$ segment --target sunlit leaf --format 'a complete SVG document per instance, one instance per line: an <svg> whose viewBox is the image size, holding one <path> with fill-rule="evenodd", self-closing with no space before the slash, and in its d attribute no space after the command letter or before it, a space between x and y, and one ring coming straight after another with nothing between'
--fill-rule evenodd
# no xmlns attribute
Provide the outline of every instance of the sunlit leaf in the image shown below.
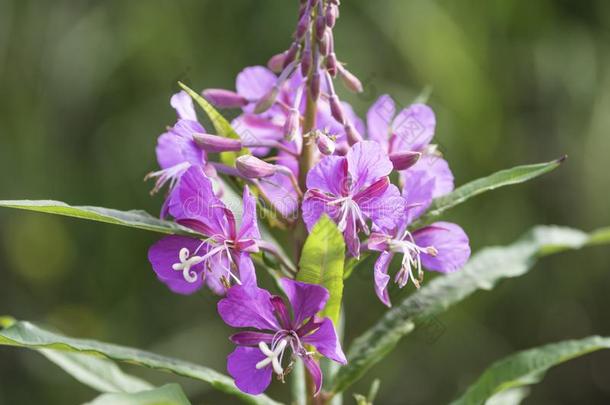
<svg viewBox="0 0 610 405"><path fill-rule="evenodd" d="M85 405L190 405L191 403L186 396L181 387L177 384L168 384L158 388L132 393L113 393L101 395L94 400Z"/></svg>
<svg viewBox="0 0 610 405"><path fill-rule="evenodd" d="M209 383L215 388L226 393L235 395L247 403L261 405L279 404L264 395L254 396L244 393L237 388L231 378L206 367L173 358L159 355L141 350L92 340L71 338L50 332L24 321L17 321L4 329L0 330L0 345L22 347L32 349L51 349L82 353L92 355L172 373L178 375L191 378Z"/></svg>
<svg viewBox="0 0 610 405"><path fill-rule="evenodd" d="M329 317L337 326L340 312L343 290L343 272L345 249L343 237L334 222L324 214L314 226L306 240L301 255L297 280L313 284L320 284L329 290L330 297L321 315Z"/></svg>
<svg viewBox="0 0 610 405"><path fill-rule="evenodd" d="M463 396L451 403L454 405L471 405L484 404L486 400L499 393L509 389L534 384L542 380L546 371L550 368L574 358L602 349L610 349L610 338L595 336L577 340L572 340L555 343L523 351L509 356L495 363L486 370L474 384L470 386Z"/></svg>
<svg viewBox="0 0 610 405"><path fill-rule="evenodd" d="M357 380L371 367L390 353L401 339L417 327L429 325L434 316L466 298L478 290L490 290L502 279L521 276L530 270L539 256L582 247L589 244L610 244L610 233L607 229L588 234L581 231L562 227L548 226L538 226L509 246L487 248L474 255L464 268L457 272L436 278L408 297L389 311L374 325L363 334L354 340L348 352L348 365L340 369L336 377L333 391L340 392L344 390Z"/></svg>

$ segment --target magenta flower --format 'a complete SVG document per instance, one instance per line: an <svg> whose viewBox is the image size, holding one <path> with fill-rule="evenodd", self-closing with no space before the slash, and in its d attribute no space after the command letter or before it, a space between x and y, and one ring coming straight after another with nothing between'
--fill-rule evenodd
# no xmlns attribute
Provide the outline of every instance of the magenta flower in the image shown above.
<svg viewBox="0 0 610 405"><path fill-rule="evenodd" d="M385 305L391 306L388 290L388 286L390 279L388 272L389 266L395 253L403 255L400 269L394 279L401 289L411 280L418 288L423 276L422 266L430 270L445 273L457 271L464 265L470 256L469 240L462 228L455 224L446 222L437 222L413 231L407 230L408 226L430 206L435 188L435 179L425 172L419 171L408 177L403 189L403 195L407 203L401 220L393 230L379 230L371 234L368 243L368 249L382 252L374 265L374 282L376 294Z"/></svg>
<svg viewBox="0 0 610 405"><path fill-rule="evenodd" d="M392 170L392 164L378 144L372 141L362 141L354 145L345 156L327 156L312 168L307 177L307 189L302 206L304 221L310 231L322 214L326 213L336 222L340 231L342 231L350 254L357 257L360 250L359 231L369 234L369 228L366 222L369 218L375 226L384 229L394 229L404 212L404 202L397 187L391 184L388 176Z"/></svg>
<svg viewBox="0 0 610 405"><path fill-rule="evenodd" d="M193 141L193 134L206 132L203 126L198 122L191 97L184 90L171 96L170 104L176 110L178 117L177 123L166 132L159 136L156 149L157 161L162 169L148 174L146 178L157 178L152 192L157 192L169 181L171 190L182 174L192 166L204 166L206 162L206 153Z"/></svg>
<svg viewBox="0 0 610 405"><path fill-rule="evenodd" d="M227 296L218 303L218 311L224 322L233 327L255 329L236 333L229 339L238 346L228 357L227 362L228 373L235 379L236 385L244 392L256 395L264 392L271 382L271 378L274 372L281 380L288 373L297 359L301 359L315 382L317 394L322 386L322 372L312 352L308 351L305 345L312 345L322 355L336 362L343 364L347 363L332 322L329 318L320 318L315 315L323 309L329 297L328 291L322 286L304 283L284 278L281 284L292 308L287 307L283 299L255 286L235 286L228 290ZM292 353L290 360L285 362L285 355L288 348Z"/></svg>
<svg viewBox="0 0 610 405"><path fill-rule="evenodd" d="M435 133L436 121L434 113L430 107L424 104L414 104L402 110L397 114L394 100L389 95L382 95L371 107L367 114L367 127L369 139L377 141L390 156L407 152L419 152L423 154L417 163L407 170L400 172L402 182L406 182L408 177L419 171L425 171L436 179L433 194L434 199L450 192L454 189L453 176L447 162L437 152L434 145L430 144Z"/></svg>
<svg viewBox="0 0 610 405"><path fill-rule="evenodd" d="M258 251L260 236L256 220L256 203L246 186L243 195L243 213L241 225L238 231L233 213L214 193L211 180L205 176L201 167L191 167L182 175L168 200L168 210L177 222L204 235L204 239L180 236L168 236L160 240L149 249L148 258L158 278L174 292L182 294L191 294L198 290L205 284L217 294L222 294L233 284L256 284L255 268L249 254Z"/></svg>

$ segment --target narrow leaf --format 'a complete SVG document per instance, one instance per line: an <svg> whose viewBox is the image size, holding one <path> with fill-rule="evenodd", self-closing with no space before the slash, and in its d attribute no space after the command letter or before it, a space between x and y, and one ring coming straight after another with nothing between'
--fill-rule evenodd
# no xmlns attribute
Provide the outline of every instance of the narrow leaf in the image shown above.
<svg viewBox="0 0 610 405"><path fill-rule="evenodd" d="M123 211L101 207L85 206L71 206L63 202L48 200L0 200L0 207L5 207L47 213L83 219L141 229L167 234L174 234L190 236L197 236L196 232L172 222L158 219L144 211L138 210Z"/></svg>
<svg viewBox="0 0 610 405"><path fill-rule="evenodd" d="M49 360L57 365L80 382L100 392L108 393L135 392L152 389L154 387L149 383L134 376L125 373L113 362L109 360L80 353L74 353L49 349L41 349L38 351Z"/></svg>
<svg viewBox="0 0 610 405"><path fill-rule="evenodd" d="M610 338L595 336L582 339L565 341L527 350L509 356L495 363L487 369L473 385L466 391L464 395L452 403L452 405L468 405L483 404L491 397L506 390L533 384L542 380L546 371L550 368L574 358L602 349L610 349Z"/></svg>
<svg viewBox="0 0 610 405"><path fill-rule="evenodd" d="M247 403L261 405L279 404L264 395L254 396L241 392L235 385L231 378L206 367L180 360L132 348L90 340L72 338L49 332L38 327L28 322L17 321L7 328L0 330L0 345L4 345L36 349L43 348L75 352L104 357L117 361L146 367L207 382L220 391L237 396Z"/></svg>
<svg viewBox="0 0 610 405"><path fill-rule="evenodd" d="M413 228L429 223L446 211L460 204L473 197L488 191L494 190L501 187L523 183L547 173L559 167L566 157L548 162L528 165L524 165L499 171L486 177L474 180L459 187L450 193L434 200L432 205L424 216L413 224Z"/></svg>
<svg viewBox="0 0 610 405"><path fill-rule="evenodd" d="M345 251L343 236L331 219L324 215L314 226L304 245L299 264L299 271L297 275L297 280L304 282L321 285L328 289L330 297L321 315L329 317L336 326L338 322L343 292L343 271Z"/></svg>
<svg viewBox="0 0 610 405"><path fill-rule="evenodd" d="M594 232L590 235L581 231L568 228L552 226L537 226L510 246L486 248L474 255L464 268L457 272L436 278L405 299L400 304L389 311L371 328L354 340L348 352L348 365L340 369L335 382L333 392L341 392L362 376L367 370L390 353L403 336L411 332L415 327L429 325L434 316L466 298L478 290L490 290L502 279L521 276L530 270L539 255L555 253L566 250L577 249L589 244L610 243L610 233Z"/></svg>
<svg viewBox="0 0 610 405"><path fill-rule="evenodd" d="M101 395L94 400L85 405L189 405L191 404L182 389L178 384L168 384L161 387L134 393L114 393Z"/></svg>
<svg viewBox="0 0 610 405"><path fill-rule="evenodd" d="M234 139L240 139L240 137L227 120L203 97L184 84L179 82L180 87L187 92L204 111L212 123L218 135ZM234 163L237 156L248 153L248 149L242 148L241 152L221 152L220 157L222 162L230 166L234 166Z"/></svg>

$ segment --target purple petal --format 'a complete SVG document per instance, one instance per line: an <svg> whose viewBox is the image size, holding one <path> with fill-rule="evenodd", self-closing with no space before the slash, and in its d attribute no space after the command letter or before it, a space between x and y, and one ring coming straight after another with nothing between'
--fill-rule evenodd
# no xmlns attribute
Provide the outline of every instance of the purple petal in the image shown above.
<svg viewBox="0 0 610 405"><path fill-rule="evenodd" d="M417 171L422 170L435 179L435 185L433 195L433 199L450 193L454 188L454 177L446 160L436 155L423 155L421 159L410 169L403 173L408 174L410 170Z"/></svg>
<svg viewBox="0 0 610 405"><path fill-rule="evenodd" d="M227 367L228 373L234 378L236 386L242 391L254 395L258 395L265 391L270 384L272 376L272 369L270 365L257 370L255 365L266 358L259 348L249 347L237 347L227 358Z"/></svg>
<svg viewBox="0 0 610 405"><path fill-rule="evenodd" d="M292 324L296 327L300 326L306 319L316 314L323 309L329 297L329 294L327 289L319 285L306 283L286 278L282 278L280 281L282 287L292 306L294 318Z"/></svg>
<svg viewBox="0 0 610 405"><path fill-rule="evenodd" d="M382 95L377 100L370 108L367 113L367 126L369 139L376 141L382 146L384 150L388 151L388 145L391 125L395 114L395 103L389 95Z"/></svg>
<svg viewBox="0 0 610 405"><path fill-rule="evenodd" d="M239 256L238 260L239 278L243 286L257 286L257 281L255 269L253 262L249 254L243 251Z"/></svg>
<svg viewBox="0 0 610 405"><path fill-rule="evenodd" d="M306 184L308 189L317 189L336 196L346 196L349 190L348 171L348 162L345 157L335 156L326 156L308 172Z"/></svg>
<svg viewBox="0 0 610 405"><path fill-rule="evenodd" d="M390 278L388 274L388 269L394 255L388 252L383 252L378 258L374 266L374 285L375 291L378 297L382 303L391 308L391 304L387 288Z"/></svg>
<svg viewBox="0 0 610 405"><path fill-rule="evenodd" d="M152 266L160 281L164 283L174 292L181 294L191 294L200 289L203 283L201 272L205 271L203 263L195 265L190 269L198 276L194 282L190 282L185 279L182 271L176 271L171 267L176 263L180 263L179 253L182 248L187 248L192 256L197 250L202 241L192 238L177 236L167 236L153 244L150 248L148 254L148 259ZM205 254L207 246L196 254L201 255Z"/></svg>
<svg viewBox="0 0 610 405"><path fill-rule="evenodd" d="M159 165L162 169L167 169L178 165L187 162L193 165L203 165L206 160L206 155L204 151L197 147L192 137L194 129L200 130L204 129L195 122L191 121L180 120L167 132L162 134L158 139L156 149L156 154Z"/></svg>
<svg viewBox="0 0 610 405"><path fill-rule="evenodd" d="M410 151L421 151L425 146L429 144L434 135L436 122L434 113L431 108L424 104L414 104L409 107L399 112L392 124L392 135L391 152Z"/></svg>
<svg viewBox="0 0 610 405"><path fill-rule="evenodd" d="M306 355L301 357L305 365L308 372L312 378L315 385L315 391L314 395L316 395L320 392L322 385L323 378L321 369L317 361L311 356Z"/></svg>
<svg viewBox="0 0 610 405"><path fill-rule="evenodd" d="M310 190L305 194L302 206L302 216L309 232L317 222L321 216L325 213L336 222L338 219L340 213L337 205L328 205L334 199L317 190Z"/></svg>
<svg viewBox="0 0 610 405"><path fill-rule="evenodd" d="M347 361L338 338L333 322L328 318L324 318L321 323L319 329L301 339L304 343L313 345L321 354L328 358L341 364L347 364Z"/></svg>
<svg viewBox="0 0 610 405"><path fill-rule="evenodd" d="M457 271L465 264L470 256L469 240L462 228L455 224L446 222L437 222L413 232L413 237L416 244L423 248L431 246L439 252L434 256L424 253L420 255L423 266L431 270L437 271L445 273Z"/></svg>
<svg viewBox="0 0 610 405"><path fill-rule="evenodd" d="M245 185L243 193L243 212L240 230L238 235L238 239L259 239L261 238L257 223L256 210L256 200L250 192L248 186Z"/></svg>
<svg viewBox="0 0 610 405"><path fill-rule="evenodd" d="M343 233L344 239L346 243L347 249L350 255L357 258L359 257L360 249L360 241L358 235L358 229L356 223L356 218L351 210L347 215L346 221L346 225L345 229Z"/></svg>
<svg viewBox="0 0 610 405"><path fill-rule="evenodd" d="M226 297L218 303L218 311L224 322L233 327L249 327L261 330L269 330L276 331L280 328L274 313L274 308L271 302L271 296L267 291L254 286L243 286L237 285L229 289Z"/></svg>
<svg viewBox="0 0 610 405"><path fill-rule="evenodd" d="M250 101L257 101L270 91L275 84L277 79L276 75L268 69L262 66L254 66L252 67L247 67L238 74L236 81L236 88L238 93Z"/></svg>
<svg viewBox="0 0 610 405"><path fill-rule="evenodd" d="M236 333L230 336L230 340L234 343L238 345L245 346L257 346L261 342L271 344L273 340L273 335L268 333L247 331Z"/></svg>
<svg viewBox="0 0 610 405"><path fill-rule="evenodd" d="M376 193L364 193L358 197L357 203L364 214L370 218L375 225L382 230L389 231L397 227L404 218L405 206L405 202L398 189L395 185L389 184L389 180L385 178L387 183L386 189L381 189ZM372 187L371 185L367 190Z"/></svg>
<svg viewBox="0 0 610 405"><path fill-rule="evenodd" d="M389 175L393 168L393 166L387 155L378 143L373 141L362 141L355 144L346 156L348 163L348 169L353 181L352 190L360 190L370 185L381 178Z"/></svg>
<svg viewBox="0 0 610 405"><path fill-rule="evenodd" d="M172 96L170 100L170 104L176 111L179 118L186 120L197 121L197 119L192 99L185 91L180 91Z"/></svg>
<svg viewBox="0 0 610 405"><path fill-rule="evenodd" d="M245 113L235 118L232 122L232 126L246 145L263 143L270 141L278 141L282 139L284 135L283 130L283 122L285 116L281 115L278 121L256 115ZM269 153L269 147L250 147L251 152L258 156L263 156Z"/></svg>
<svg viewBox="0 0 610 405"><path fill-rule="evenodd" d="M406 224L409 224L423 214L429 207L432 202L435 185L435 178L430 176L426 171L414 171L406 171L402 177L403 181L403 196L406 202Z"/></svg>
<svg viewBox="0 0 610 405"><path fill-rule="evenodd" d="M267 198L278 212L283 216L287 218L293 218L293 215L298 208L298 197L289 178L282 174L274 174L275 175L259 180L260 187Z"/></svg>
<svg viewBox="0 0 610 405"><path fill-rule="evenodd" d="M205 281L208 287L216 294L221 296L226 295L227 289L222 280L230 278L229 273L229 269L231 269L230 263L227 256L224 252L218 252L208 259L205 272Z"/></svg>

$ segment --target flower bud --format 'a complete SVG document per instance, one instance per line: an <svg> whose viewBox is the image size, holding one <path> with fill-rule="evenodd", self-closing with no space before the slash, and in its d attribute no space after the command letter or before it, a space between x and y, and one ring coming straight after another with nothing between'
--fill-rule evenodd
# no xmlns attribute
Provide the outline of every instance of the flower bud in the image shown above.
<svg viewBox="0 0 610 405"><path fill-rule="evenodd" d="M300 122L300 112L295 108L291 108L287 119L284 127L285 139L290 141L294 140L297 136Z"/></svg>
<svg viewBox="0 0 610 405"><path fill-rule="evenodd" d="M251 155L244 155L236 158L236 167L240 174L247 178L255 179L268 177L273 175L278 171L275 165L266 162L262 160Z"/></svg>
<svg viewBox="0 0 610 405"><path fill-rule="evenodd" d="M315 27L316 38L321 40L326 30L326 26L325 17L321 15L320 15L316 18Z"/></svg>
<svg viewBox="0 0 610 405"><path fill-rule="evenodd" d="M326 29L324 33L320 39L318 39L318 45L320 54L324 56L327 56L330 50L329 43L330 30Z"/></svg>
<svg viewBox="0 0 610 405"><path fill-rule="evenodd" d="M196 133L192 135L195 142L198 146L206 151L216 153L230 151L238 151L242 149L242 144L241 140L224 137L216 135L207 134L203 133Z"/></svg>
<svg viewBox="0 0 610 405"><path fill-rule="evenodd" d="M301 73L303 77L307 77L312 65L312 57L311 48L308 46L306 46L302 54L300 68L301 66Z"/></svg>
<svg viewBox="0 0 610 405"><path fill-rule="evenodd" d="M349 146L354 145L354 144L363 140L362 136L358 131L353 125L352 123L348 122L344 127L348 143L351 145Z"/></svg>
<svg viewBox="0 0 610 405"><path fill-rule="evenodd" d="M319 150L322 154L327 155L333 155L336 146L334 141L328 136L320 131L316 131L316 143Z"/></svg>
<svg viewBox="0 0 610 405"><path fill-rule="evenodd" d="M267 67L272 71L275 73L279 73L282 71L287 52L286 51L275 55L271 57L267 63Z"/></svg>
<svg viewBox="0 0 610 405"><path fill-rule="evenodd" d="M259 100L255 106L254 113L256 114L260 114L268 110L275 102L278 96L279 90L277 86L273 86L271 90L264 96Z"/></svg>
<svg viewBox="0 0 610 405"><path fill-rule="evenodd" d="M361 81L353 74L344 68L342 64L338 64L338 71L344 85L347 89L355 93L360 93L363 91L363 87Z"/></svg>
<svg viewBox="0 0 610 405"><path fill-rule="evenodd" d="M326 68L329 74L333 77L335 77L337 73L337 62L336 55L334 52L330 52L327 57L326 60Z"/></svg>
<svg viewBox="0 0 610 405"><path fill-rule="evenodd" d="M295 60L298 53L300 49L300 44L296 41L292 43L290 47L286 53L285 58L283 64L283 68L285 68L289 65Z"/></svg>
<svg viewBox="0 0 610 405"><path fill-rule="evenodd" d="M343 109L339 100L336 94L332 94L329 99L331 114L335 120L342 124L344 123L344 118Z"/></svg>
<svg viewBox="0 0 610 405"><path fill-rule="evenodd" d="M338 10L337 6L333 4L329 4L326 9L325 18L326 24L329 28L333 28L336 22L336 18L338 17Z"/></svg>
<svg viewBox="0 0 610 405"><path fill-rule="evenodd" d="M298 39L302 39L307 31L308 31L310 23L310 18L311 18L310 14L306 12L303 15L299 20L295 33L295 38Z"/></svg>
<svg viewBox="0 0 610 405"><path fill-rule="evenodd" d="M202 94L210 103L219 108L237 108L242 107L248 104L248 100L242 96L235 92L223 89L207 89L202 92Z"/></svg>
<svg viewBox="0 0 610 405"><path fill-rule="evenodd" d="M395 170L405 170L414 165L420 158L422 154L420 152L408 151L403 152L397 152L389 154L389 158L393 165Z"/></svg>
<svg viewBox="0 0 610 405"><path fill-rule="evenodd" d="M311 95L314 101L319 99L321 88L321 80L320 75L318 70L316 68L316 71L312 74L310 83L309 83Z"/></svg>

